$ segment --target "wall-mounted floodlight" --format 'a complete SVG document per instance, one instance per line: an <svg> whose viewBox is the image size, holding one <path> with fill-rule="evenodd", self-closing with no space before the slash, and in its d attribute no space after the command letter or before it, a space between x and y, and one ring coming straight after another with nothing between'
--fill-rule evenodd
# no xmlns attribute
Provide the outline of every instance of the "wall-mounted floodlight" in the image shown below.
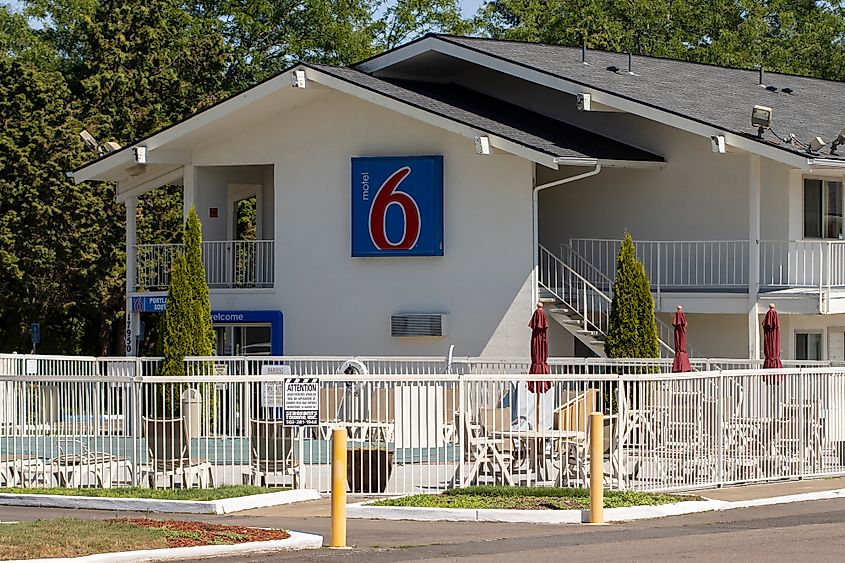
<svg viewBox="0 0 845 563"><path fill-rule="evenodd" d="M751 122L752 126L758 128L758 137L762 138L763 133L765 129L769 129L771 125L772 115L772 110L770 107L759 105L755 105L752 111Z"/></svg>
<svg viewBox="0 0 845 563"><path fill-rule="evenodd" d="M146 151L146 146L138 146L133 148L133 154L135 161L139 164L147 164Z"/></svg>
<svg viewBox="0 0 845 563"><path fill-rule="evenodd" d="M591 111L591 94L587 93L578 93L577 96L577 109L580 111Z"/></svg>
<svg viewBox="0 0 845 563"><path fill-rule="evenodd" d="M825 142L822 138L817 136L812 139L808 147L808 150L813 153L818 152L821 148L825 146Z"/></svg>
<svg viewBox="0 0 845 563"><path fill-rule="evenodd" d="M110 153L120 149L121 145L120 144L113 141L108 141L102 145L106 153Z"/></svg>
<svg viewBox="0 0 845 563"><path fill-rule="evenodd" d="M291 82L293 87L300 88L306 88L306 75L304 70L296 70L291 72Z"/></svg>
<svg viewBox="0 0 845 563"><path fill-rule="evenodd" d="M839 146L845 143L845 128L839 133L839 134L832 142L830 148L830 155L838 155L837 151Z"/></svg>
<svg viewBox="0 0 845 563"><path fill-rule="evenodd" d="M715 135L710 137L711 141L711 147L713 152L718 154L722 154L726 153L726 146L725 137L722 135Z"/></svg>
<svg viewBox="0 0 845 563"><path fill-rule="evenodd" d="M475 136L475 149L477 154L482 155L490 155L490 145L488 136Z"/></svg>
<svg viewBox="0 0 845 563"><path fill-rule="evenodd" d="M83 129L79 134L86 146L90 149L97 152L100 146L96 140L87 130Z"/></svg>

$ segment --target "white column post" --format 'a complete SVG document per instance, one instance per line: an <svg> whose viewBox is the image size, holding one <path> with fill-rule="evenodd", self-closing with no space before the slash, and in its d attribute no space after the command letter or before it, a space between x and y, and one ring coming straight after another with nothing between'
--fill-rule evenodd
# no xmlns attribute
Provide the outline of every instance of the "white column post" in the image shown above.
<svg viewBox="0 0 845 563"><path fill-rule="evenodd" d="M753 154L750 157L749 178L749 276L748 299L748 341L749 359L759 359L760 355L759 337L760 329L758 318L758 305L760 285L760 229L761 171L761 161L759 155Z"/></svg>
<svg viewBox="0 0 845 563"><path fill-rule="evenodd" d="M196 205L196 192L195 169L194 165L185 165L183 168L183 222L187 220L188 215L190 208Z"/></svg>
<svg viewBox="0 0 845 563"><path fill-rule="evenodd" d="M133 312L132 297L135 289L137 261L136 248L137 229L136 224L137 196L127 198L125 202L126 218L126 301L125 346L125 356L137 355L137 347L136 338L140 324L140 313Z"/></svg>

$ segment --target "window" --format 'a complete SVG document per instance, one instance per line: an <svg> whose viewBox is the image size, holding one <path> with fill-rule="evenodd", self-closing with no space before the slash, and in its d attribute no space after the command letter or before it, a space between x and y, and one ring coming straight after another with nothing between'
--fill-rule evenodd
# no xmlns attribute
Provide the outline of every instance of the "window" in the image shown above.
<svg viewBox="0 0 845 563"><path fill-rule="evenodd" d="M816 179L804 179L804 238L815 238L838 239L843 238L843 183Z"/></svg>
<svg viewBox="0 0 845 563"><path fill-rule="evenodd" d="M822 333L802 333L796 332L795 337L795 360L822 360Z"/></svg>

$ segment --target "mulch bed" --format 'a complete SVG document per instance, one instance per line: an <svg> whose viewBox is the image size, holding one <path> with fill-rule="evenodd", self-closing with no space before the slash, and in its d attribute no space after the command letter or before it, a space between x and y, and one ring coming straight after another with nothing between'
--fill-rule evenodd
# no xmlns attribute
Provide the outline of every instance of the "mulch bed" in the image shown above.
<svg viewBox="0 0 845 563"><path fill-rule="evenodd" d="M241 526L222 525L191 521L140 519L115 519L116 522L131 524L146 528L162 529L166 531L168 547L189 547L207 545L214 545L237 544L251 542L279 540L290 538L288 533L282 530L253 528Z"/></svg>

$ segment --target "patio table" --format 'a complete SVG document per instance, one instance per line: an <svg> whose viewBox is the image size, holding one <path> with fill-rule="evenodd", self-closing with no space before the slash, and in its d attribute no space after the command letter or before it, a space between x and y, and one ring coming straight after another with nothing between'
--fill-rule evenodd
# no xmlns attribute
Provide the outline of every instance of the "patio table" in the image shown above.
<svg viewBox="0 0 845 563"><path fill-rule="evenodd" d="M549 467L553 459L554 445L564 443L581 445L586 443L586 432L548 429L549 430L540 430L526 429L528 430L518 430L496 431L490 433L491 437L498 440L517 440L526 442L528 447L527 461L529 474L533 472L537 482L544 481L551 481Z"/></svg>

